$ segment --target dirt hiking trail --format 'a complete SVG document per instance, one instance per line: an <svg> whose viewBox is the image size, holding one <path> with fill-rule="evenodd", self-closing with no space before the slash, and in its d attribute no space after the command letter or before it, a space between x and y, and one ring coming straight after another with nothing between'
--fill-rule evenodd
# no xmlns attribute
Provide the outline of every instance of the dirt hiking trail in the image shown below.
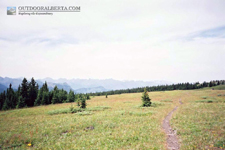
<svg viewBox="0 0 225 150"><path fill-rule="evenodd" d="M179 150L180 148L180 147L176 133L176 131L173 131L170 125L170 120L172 116L173 112L175 112L177 110L178 106L176 106L165 118L163 121L162 127L164 130L167 136L167 149L172 150ZM182 104L181 99L179 99L180 106Z"/></svg>

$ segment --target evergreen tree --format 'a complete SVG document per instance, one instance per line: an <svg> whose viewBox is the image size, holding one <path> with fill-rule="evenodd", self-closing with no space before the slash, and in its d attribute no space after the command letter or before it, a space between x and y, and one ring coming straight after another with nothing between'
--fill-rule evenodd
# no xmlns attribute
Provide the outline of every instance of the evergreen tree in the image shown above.
<svg viewBox="0 0 225 150"><path fill-rule="evenodd" d="M81 99L81 104L80 108L81 108L85 109L86 107L86 100L84 96L82 96Z"/></svg>
<svg viewBox="0 0 225 150"><path fill-rule="evenodd" d="M57 86L55 86L53 92L52 91L53 95L51 103L54 104L59 102L58 98L58 94L59 92Z"/></svg>
<svg viewBox="0 0 225 150"><path fill-rule="evenodd" d="M204 81L202 84L203 87L207 87L208 86L207 82Z"/></svg>
<svg viewBox="0 0 225 150"><path fill-rule="evenodd" d="M22 108L26 106L24 98L21 96L20 97L19 95L17 104L16 108Z"/></svg>
<svg viewBox="0 0 225 150"><path fill-rule="evenodd" d="M49 94L49 104L52 104L53 95L53 91L50 91Z"/></svg>
<svg viewBox="0 0 225 150"><path fill-rule="evenodd" d="M67 93L68 95L67 91L66 91L62 89L63 102L66 102L67 98Z"/></svg>
<svg viewBox="0 0 225 150"><path fill-rule="evenodd" d="M220 81L217 81L217 85L220 85Z"/></svg>
<svg viewBox="0 0 225 150"><path fill-rule="evenodd" d="M6 96L6 98L3 105L2 110L6 110L10 109L10 103L8 98Z"/></svg>
<svg viewBox="0 0 225 150"><path fill-rule="evenodd" d="M90 98L89 94L86 94L87 100L90 100Z"/></svg>
<svg viewBox="0 0 225 150"><path fill-rule="evenodd" d="M145 107L150 107L151 105L151 99L150 99L146 89L145 87L144 92L142 96L142 106Z"/></svg>
<svg viewBox="0 0 225 150"><path fill-rule="evenodd" d="M36 100L35 101L34 106L39 106L41 103L43 95L43 88L40 88L39 92L38 90L38 95Z"/></svg>
<svg viewBox="0 0 225 150"><path fill-rule="evenodd" d="M21 91L20 95L21 95L25 103L26 106L29 102L27 101L29 101L28 92L29 86L28 88L28 83L26 78L24 78L21 85Z"/></svg>
<svg viewBox="0 0 225 150"><path fill-rule="evenodd" d="M53 104L58 103L57 93L55 93L57 94L53 93L53 97L51 103Z"/></svg>
<svg viewBox="0 0 225 150"><path fill-rule="evenodd" d="M106 94L106 98L108 98L108 94Z"/></svg>
<svg viewBox="0 0 225 150"><path fill-rule="evenodd" d="M49 92L44 91L43 94L41 102L41 105L45 105L50 104L49 101Z"/></svg>
<svg viewBox="0 0 225 150"><path fill-rule="evenodd" d="M0 94L0 110L2 110L4 102L6 98L5 90L4 92Z"/></svg>
<svg viewBox="0 0 225 150"><path fill-rule="evenodd" d="M209 86L210 87L214 86L213 85L212 81L210 81Z"/></svg>
<svg viewBox="0 0 225 150"><path fill-rule="evenodd" d="M42 87L44 92L49 92L48 86L46 80Z"/></svg>
<svg viewBox="0 0 225 150"><path fill-rule="evenodd" d="M16 94L17 99L18 99L21 93L21 86L19 84Z"/></svg>
<svg viewBox="0 0 225 150"><path fill-rule="evenodd" d="M67 92L62 89L60 90L59 91L57 95L58 97L58 102L61 103L67 102Z"/></svg>
<svg viewBox="0 0 225 150"><path fill-rule="evenodd" d="M17 99L17 103L16 108L20 108L25 107L25 103L24 100L21 95L21 86L19 85L17 92L17 97L16 95Z"/></svg>
<svg viewBox="0 0 225 150"><path fill-rule="evenodd" d="M29 100L27 104L27 106L34 106L35 99L37 98L38 92L38 86L37 86L35 81L34 78L32 78L30 83L29 84L29 88L28 92Z"/></svg>
<svg viewBox="0 0 225 150"><path fill-rule="evenodd" d="M58 97L58 102L61 103L63 103L64 100L63 91L61 90L60 89L57 95Z"/></svg>
<svg viewBox="0 0 225 150"><path fill-rule="evenodd" d="M15 95L13 88L12 90L12 85L10 82L9 88L7 90L6 96L8 99L8 107L11 108L15 108L17 103L16 94Z"/></svg>
<svg viewBox="0 0 225 150"><path fill-rule="evenodd" d="M48 87L47 82L45 82L38 92L37 99L35 100L35 104L34 105L36 106L41 105L45 105L50 104L49 95L49 91Z"/></svg>
<svg viewBox="0 0 225 150"><path fill-rule="evenodd" d="M74 102L75 100L75 98L74 91L70 90L70 91L67 98L67 102Z"/></svg>

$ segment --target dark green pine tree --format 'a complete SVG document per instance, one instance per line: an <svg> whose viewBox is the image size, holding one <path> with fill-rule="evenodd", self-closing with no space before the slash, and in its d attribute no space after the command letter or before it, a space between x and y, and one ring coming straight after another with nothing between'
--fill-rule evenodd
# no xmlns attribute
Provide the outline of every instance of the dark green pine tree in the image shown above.
<svg viewBox="0 0 225 150"><path fill-rule="evenodd" d="M24 98L21 96L20 97L19 95L17 104L16 108L22 108L26 106Z"/></svg>
<svg viewBox="0 0 225 150"><path fill-rule="evenodd" d="M29 88L28 92L29 100L27 105L30 106L34 106L35 99L37 98L38 92L38 85L36 85L36 83L33 77L32 76L31 82L29 84Z"/></svg>
<svg viewBox="0 0 225 150"><path fill-rule="evenodd" d="M1 93L0 96L0 110L2 110L3 105L6 98L6 96L5 91Z"/></svg>
<svg viewBox="0 0 225 150"><path fill-rule="evenodd" d="M37 97L34 103L35 106L41 105L45 105L50 104L49 95L49 88L48 90L47 82L45 82L38 92L38 93Z"/></svg>
<svg viewBox="0 0 225 150"><path fill-rule="evenodd" d="M210 81L209 86L210 87L214 86L213 85L212 81Z"/></svg>
<svg viewBox="0 0 225 150"><path fill-rule="evenodd" d="M2 110L6 110L10 109L10 103L8 98L6 96L6 98L3 105Z"/></svg>
<svg viewBox="0 0 225 150"><path fill-rule="evenodd" d="M62 90L59 90L58 94L57 95L58 99L58 103L63 103L64 99L64 95Z"/></svg>
<svg viewBox="0 0 225 150"><path fill-rule="evenodd" d="M12 88L11 82L8 89L7 87L7 90L4 102L2 108L4 110L6 110L11 109L16 107L16 98L14 92L14 90Z"/></svg>
<svg viewBox="0 0 225 150"><path fill-rule="evenodd" d="M63 102L66 102L67 98L67 93L68 95L67 91L66 91L62 89Z"/></svg>
<svg viewBox="0 0 225 150"><path fill-rule="evenodd" d="M67 97L67 102L74 102L75 100L74 90L73 92L71 89Z"/></svg>
<svg viewBox="0 0 225 150"><path fill-rule="evenodd" d="M45 91L44 90L41 102L41 105L45 105L49 104L49 92Z"/></svg>
<svg viewBox="0 0 225 150"><path fill-rule="evenodd" d="M220 85L220 81L219 82L218 80L217 85Z"/></svg>
<svg viewBox="0 0 225 150"><path fill-rule="evenodd" d="M16 94L17 100L19 98L21 91L21 86L19 84Z"/></svg>
<svg viewBox="0 0 225 150"><path fill-rule="evenodd" d="M106 94L106 98L108 98L108 94Z"/></svg>
<svg viewBox="0 0 225 150"><path fill-rule="evenodd" d="M21 86L19 85L17 92L17 103L16 108L20 108L25 107L25 103L24 100L21 95Z"/></svg>
<svg viewBox="0 0 225 150"><path fill-rule="evenodd" d="M47 82L45 82L42 87L43 91L43 93L41 103L43 105L50 104L49 99L49 91L48 87Z"/></svg>
<svg viewBox="0 0 225 150"><path fill-rule="evenodd" d="M54 93L53 91L53 95L51 103L53 104L58 103L58 100L57 93Z"/></svg>
<svg viewBox="0 0 225 150"><path fill-rule="evenodd" d="M48 86L46 80L42 87L44 92L49 92Z"/></svg>
<svg viewBox="0 0 225 150"><path fill-rule="evenodd" d="M49 104L52 104L53 95L53 91L50 91L49 94Z"/></svg>
<svg viewBox="0 0 225 150"><path fill-rule="evenodd" d="M207 87L208 86L207 82L204 81L202 85L203 87Z"/></svg>
<svg viewBox="0 0 225 150"><path fill-rule="evenodd" d="M79 107L85 109L86 107L86 100L84 96L82 94L80 101L81 101L81 106Z"/></svg>
<svg viewBox="0 0 225 150"><path fill-rule="evenodd" d="M59 102L58 97L59 90L58 90L57 86L55 86L53 91L53 95L51 103L54 104Z"/></svg>
<svg viewBox="0 0 225 150"><path fill-rule="evenodd" d="M9 88L7 90L6 97L8 98L9 102L9 108L16 108L17 103L16 94L15 95L13 88L12 90L12 85L10 82Z"/></svg>
<svg viewBox="0 0 225 150"><path fill-rule="evenodd" d="M38 94L34 104L34 106L39 106L41 103L43 95L43 89L42 86L38 92Z"/></svg>
<svg viewBox="0 0 225 150"><path fill-rule="evenodd" d="M90 97L89 94L86 95L88 101L89 99L90 101Z"/></svg>
<svg viewBox="0 0 225 150"><path fill-rule="evenodd" d="M20 96L22 96L22 98L25 103L25 105L28 105L29 101L28 90L29 88L28 83L26 78L24 78L21 85L21 89Z"/></svg>
<svg viewBox="0 0 225 150"><path fill-rule="evenodd" d="M150 107L151 105L151 99L150 99L147 91L145 87L144 92L142 96L142 106L145 107Z"/></svg>

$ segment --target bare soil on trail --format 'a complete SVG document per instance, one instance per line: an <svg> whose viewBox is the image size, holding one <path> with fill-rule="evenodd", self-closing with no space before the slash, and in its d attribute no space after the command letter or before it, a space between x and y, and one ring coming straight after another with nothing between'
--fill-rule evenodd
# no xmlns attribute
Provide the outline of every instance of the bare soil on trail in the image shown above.
<svg viewBox="0 0 225 150"><path fill-rule="evenodd" d="M163 121L162 127L167 135L167 149L172 150L179 150L180 148L180 147L176 133L177 132L173 130L170 125L170 120L172 116L173 112L175 112L177 110L178 106L176 106L165 118ZM182 104L181 100L179 100L179 103Z"/></svg>

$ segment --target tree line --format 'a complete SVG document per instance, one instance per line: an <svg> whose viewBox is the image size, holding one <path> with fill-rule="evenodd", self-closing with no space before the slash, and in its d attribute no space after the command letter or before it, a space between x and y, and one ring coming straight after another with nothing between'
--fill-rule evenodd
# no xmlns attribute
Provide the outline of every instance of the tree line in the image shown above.
<svg viewBox="0 0 225 150"><path fill-rule="evenodd" d="M169 85L165 85L151 86L128 89L117 90L113 90L105 92L100 92L84 94L76 94L72 89L68 92L62 89L58 89L56 85L52 91L50 91L48 87L47 82L44 83L40 89L39 86L34 79L33 77L29 83L25 77L22 81L21 85L19 85L18 89L14 91L13 87L12 89L12 84L10 84L6 91L5 91L0 94L0 110L5 110L17 108L30 107L35 106L52 104L61 103L66 103L77 102L78 106L82 105L86 100L90 99L90 96L97 96L106 95L106 99L108 95L120 94L125 93L135 93L144 92L145 87L147 91L161 91L180 90L184 90L199 89L205 87L210 87L218 85L225 84L225 80L219 80L207 82L203 82L201 85L199 82L193 83L181 83Z"/></svg>
<svg viewBox="0 0 225 150"><path fill-rule="evenodd" d="M56 85L52 91L50 91L48 87L47 82L44 83L40 89L39 86L34 79L33 77L29 83L25 77L22 81L21 85L19 85L18 89L14 91L11 84L10 84L8 89L0 94L0 110L5 110L17 108L29 107L43 105L53 104L60 103L64 103L77 102L78 106L83 103L87 100L91 97L87 94L76 94L71 90L68 92L62 89L58 89Z"/></svg>
<svg viewBox="0 0 225 150"><path fill-rule="evenodd" d="M114 90L102 92L93 93L89 93L90 96L96 96L107 95L111 95L127 93L137 93L144 92L145 87L148 92L153 91L163 91L180 90L187 90L198 89L206 87L211 87L213 86L225 84L225 80L214 80L216 81L204 82L200 84L199 82L193 83L181 83L169 85L163 85L153 86L141 87L129 89Z"/></svg>

